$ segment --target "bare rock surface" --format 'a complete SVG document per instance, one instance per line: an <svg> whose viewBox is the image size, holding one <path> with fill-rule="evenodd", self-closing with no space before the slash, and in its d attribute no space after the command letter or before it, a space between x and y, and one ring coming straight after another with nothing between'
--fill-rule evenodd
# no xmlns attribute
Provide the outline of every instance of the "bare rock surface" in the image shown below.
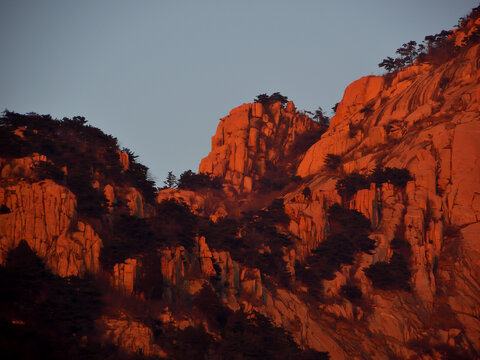
<svg viewBox="0 0 480 360"><path fill-rule="evenodd" d="M281 163L295 152L294 144L299 138L308 133L316 130L320 127L306 115L296 111L294 104L291 101L285 109L281 105L280 101L264 107L261 103L244 104L230 111L229 115L221 119L216 132L212 139L212 152L201 161L199 171L213 174L222 178L238 192L250 192L256 182L270 170L286 165Z"/></svg>
<svg viewBox="0 0 480 360"><path fill-rule="evenodd" d="M94 272L99 271L99 253L103 242L90 225L77 220L76 207L76 198L68 189L49 180L36 183L21 182L0 188L0 203L5 204L10 209L10 213L0 215L0 230L1 260L4 260L9 250L15 248L21 240L25 240L32 249L40 256L45 259L48 267L54 272L62 276L79 275L87 271Z"/></svg>

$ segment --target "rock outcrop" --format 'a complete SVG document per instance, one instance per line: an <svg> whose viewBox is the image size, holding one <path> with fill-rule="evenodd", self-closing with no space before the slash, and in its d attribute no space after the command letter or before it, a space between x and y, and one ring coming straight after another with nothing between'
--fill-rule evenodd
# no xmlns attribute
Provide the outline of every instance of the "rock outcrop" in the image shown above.
<svg viewBox="0 0 480 360"><path fill-rule="evenodd" d="M333 359L405 359L478 358L480 351L480 118L480 44L473 44L442 64L419 63L387 76L366 76L348 86L327 131L289 103L285 108L278 102L265 106L259 103L241 105L220 121L212 142L212 152L200 163L200 171L221 177L225 191L165 189L157 193L157 202L173 199L188 204L200 225L186 235L174 220L162 219L170 231L155 233L150 226L155 204L148 204L130 177L120 185L115 183L131 167L142 173L147 172L121 151L115 182L92 170L95 190L103 190L109 207L101 220L79 216L76 195L60 182L38 179L34 166L50 161L42 154L0 160L0 263L5 262L8 252L24 240L45 262L49 270L63 277L106 273L113 287L108 290L121 300L96 320L104 339L132 353L163 357L170 356L156 344L154 325L185 329L197 326L218 341L222 333L204 317L197 298L207 288L220 305L232 311L259 312L290 333L299 346L329 352ZM334 231L336 222L329 219L329 209L334 203L359 212L370 221L369 238L375 241L375 251L357 252L316 283L320 294L310 291L300 273ZM277 223L275 210L259 211L250 218L257 247L249 245L245 225L222 224L222 217L240 218L240 207L252 199L245 196L239 206L237 199L258 189L263 179L280 174L301 176L302 180L273 193L282 198L287 219ZM411 177L402 187L391 182L365 184L350 196L340 195L336 188L337 180L354 172L365 175L378 166L408 170ZM366 269L375 264L389 265L400 247L404 246L407 286L376 287ZM472 20L469 29L460 29L451 34L458 45L479 23ZM110 246L111 269L104 269L99 259L102 246ZM118 222L128 234L117 238L105 231ZM227 245L208 237L217 235L211 228L231 234ZM337 169L325 165L326 154L338 155L341 161ZM261 262L244 262L239 254L256 255L250 251L259 251ZM13 132L19 138L26 136L26 128L20 127ZM151 299L142 286L150 287L157 297ZM302 148L313 135L316 142L307 149ZM262 238L263 230L278 238ZM147 176L137 183L148 185ZM284 234L281 245L273 243ZM129 299L134 305L118 304ZM349 297L348 288L358 291ZM207 228L212 224L225 227Z"/></svg>
<svg viewBox="0 0 480 360"><path fill-rule="evenodd" d="M165 189L158 192L157 197L157 202L159 203L165 200L173 200L187 204L194 213L203 216L209 216L214 221L219 219L228 215L228 213L222 199L217 197L210 192L201 192L203 193L188 190L174 189Z"/></svg>
<svg viewBox="0 0 480 360"><path fill-rule="evenodd" d="M258 180L271 170L284 171L291 163L298 150L295 146L302 137L319 130L320 126L307 116L297 111L292 101L284 109L280 101L264 107L261 103L244 104L230 111L229 116L221 119L216 132L212 139L212 152L201 161L199 171L213 174L222 178L238 192L250 192ZM290 159L290 164L285 162Z"/></svg>
<svg viewBox="0 0 480 360"><path fill-rule="evenodd" d="M375 305L372 314L367 317L367 326L373 334L384 334L402 344L428 340L432 346L443 342L449 346L480 352L480 344L475 340L480 329L474 314L479 310L471 299L478 299L479 278L474 270L480 258L476 256L475 246L479 246L475 230L478 224L479 162L480 150L478 142L480 127L479 48L477 44L442 66L415 65L395 74L387 84L382 77L367 77L359 80L348 87L328 130L317 143L310 148L298 168L298 175L314 177L307 185L315 195L309 200L302 199L300 191L288 196L288 209L302 208L302 211L290 211L292 219L291 230L302 239L311 239L326 227L324 212L328 205L321 206L316 217L308 214L307 208L317 206L319 198L334 198L335 192L332 188L328 190L324 160L329 153L341 156L343 163L342 171L367 173L379 163L385 166L409 169L413 177L402 193L390 185L358 191L349 203L350 207L359 210L371 220L374 231L371 237L377 241L376 254L362 256L352 277L352 269L345 269L336 278L354 279L360 283L364 294L376 294L361 269L377 261L388 261L393 251L390 244L400 227L405 229L404 236L412 251L411 263L413 293L401 295L403 304L391 300L387 294L379 293L371 297ZM450 310L442 315L456 321L437 321L436 325L429 328L422 319L439 316L437 311L446 301ZM389 342L390 349L399 356L412 357L412 351ZM338 292L339 288L335 281L325 283L325 288ZM453 248L458 248L459 255L447 254ZM316 242L305 242L306 251ZM418 310L412 309L413 303L417 304ZM426 328L431 335L425 336Z"/></svg>
<svg viewBox="0 0 480 360"><path fill-rule="evenodd" d="M11 212L0 216L0 244L1 248L0 261L5 260L8 251L16 247L21 240L25 240L32 249L45 260L48 267L55 273L61 276L80 275L87 271L94 272L99 270L99 255L102 241L91 225L78 220L76 210L76 198L68 189L49 180L35 183L21 182L0 187L0 203L6 205Z"/></svg>
<svg viewBox="0 0 480 360"><path fill-rule="evenodd" d="M148 356L154 356L162 358L166 358L167 354L157 345L154 343L152 330L142 323L129 318L126 314L122 314L117 317L104 317L99 322L99 327L105 328L104 336L104 340L108 341L118 346L132 354L142 354Z"/></svg>

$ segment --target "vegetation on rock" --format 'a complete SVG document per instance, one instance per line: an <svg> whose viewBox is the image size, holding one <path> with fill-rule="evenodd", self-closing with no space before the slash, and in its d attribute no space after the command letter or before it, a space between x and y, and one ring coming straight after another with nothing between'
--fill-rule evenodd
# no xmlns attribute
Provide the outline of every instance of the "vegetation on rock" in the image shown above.
<svg viewBox="0 0 480 360"><path fill-rule="evenodd" d="M346 175L337 181L335 188L342 197L343 198L348 200L358 191L364 189L369 189L371 184L381 185L385 183L389 183L397 187L403 188L406 186L407 182L413 180L413 179L408 169L402 169L387 167L384 169L378 164L369 175L365 175L355 172Z"/></svg>
<svg viewBox="0 0 480 360"><path fill-rule="evenodd" d="M265 106L267 106L276 102L280 102L283 106L288 103L288 97L283 95L278 92L275 92L270 95L265 94L267 93L259 94L254 100L255 103L260 103Z"/></svg>
<svg viewBox="0 0 480 360"><path fill-rule="evenodd" d="M0 297L0 344L3 359L24 359L35 358L64 359L67 354L71 358L103 359L114 355L117 351L115 347L100 344L94 335L94 320L98 318L103 307L99 288L92 276L62 278L53 274L46 269L42 261L31 249L24 240L17 247L9 252L6 263L0 266L0 285L2 289Z"/></svg>
<svg viewBox="0 0 480 360"><path fill-rule="evenodd" d="M327 154L326 155L325 160L324 162L326 167L331 170L337 170L340 165L342 160L341 156L329 153Z"/></svg>
<svg viewBox="0 0 480 360"><path fill-rule="evenodd" d="M201 173L197 174L190 170L187 170L181 174L177 183L177 188L187 190L198 190L203 188L218 189L222 189L222 183L220 178L211 174Z"/></svg>
<svg viewBox="0 0 480 360"><path fill-rule="evenodd" d="M410 41L395 51L399 56L395 58L389 57L385 58L377 65L384 68L388 73L400 71L418 61L420 63L428 63L440 64L451 59L463 48L467 48L472 45L478 43L480 39L480 26L477 25L462 41L461 46L456 46L453 35L453 31L442 30L439 34L425 36L423 43L419 44L415 41ZM480 17L480 6L478 6L467 16L459 20L459 29L465 28L470 20L474 20Z"/></svg>
<svg viewBox="0 0 480 360"><path fill-rule="evenodd" d="M370 221L362 214L355 210L345 209L338 204L334 204L329 208L328 213L331 231L325 240L321 242L317 248L313 250L311 255L306 259L305 263L296 263L296 270L297 278L309 287L309 292L316 297L320 297L322 288L322 280L326 279L331 280L335 277L334 273L340 270L342 265L351 265L356 254L362 252L369 254L374 250L376 246L374 241L368 237L370 230Z"/></svg>

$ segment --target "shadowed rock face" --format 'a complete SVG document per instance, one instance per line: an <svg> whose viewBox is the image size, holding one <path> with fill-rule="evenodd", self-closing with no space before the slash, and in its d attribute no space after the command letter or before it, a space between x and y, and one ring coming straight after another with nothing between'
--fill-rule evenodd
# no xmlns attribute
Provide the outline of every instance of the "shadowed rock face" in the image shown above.
<svg viewBox="0 0 480 360"><path fill-rule="evenodd" d="M275 229L290 236L291 244L282 246L280 253L282 267L289 276L288 285L283 284L272 274L246 264L235 252L242 248L241 227L225 247L215 248L208 235L197 233L192 247L164 246L134 253L106 270L101 267L100 252L105 243L103 226L113 221L119 204L124 203L126 214L147 224L155 213L135 187L121 186L112 181L103 187L109 206L102 225L94 224L95 218L79 219L77 198L69 189L48 179L37 181L32 170L37 161L47 162L47 157L38 154L15 159L0 159L0 204L6 206L0 215L0 262L4 263L8 252L24 240L45 262L48 268L60 276L106 273L119 298L132 298L148 311L134 316L130 306L123 304L98 319L98 326L105 339L131 352L164 357L170 355L156 343L151 323L154 319L181 329L202 325L219 339L222 333L199 314L192 301L206 287L212 288L222 304L232 310L257 311L291 333L294 340L302 346L329 352L333 359L436 359L463 355L476 359L480 351L480 157L480 45L474 45L443 65L417 64L385 77L366 76L348 86L328 129L305 153L297 152L298 139L319 130L319 125L296 110L292 101L284 109L279 102L265 107L260 104L243 104L221 120L212 141L212 152L200 163L200 172L212 173L224 179L227 191L223 193L169 189L160 191L156 201L171 200L182 201L189 205L193 213L219 223L229 215L232 194L256 194L256 184L272 169L299 174L304 180L299 184L293 184L281 192L288 220L286 224L274 224ZM370 238L376 241L374 252L356 253L352 261L339 267L331 277L319 279L322 297L313 297L297 272L336 229L328 214L328 210L335 202L363 214L371 223ZM402 188L389 183L373 184L355 192L349 199L341 198L336 189L337 180L353 172L367 174L378 165L408 170L413 178ZM380 262L388 263L399 249L399 243L408 248L409 290L375 288L363 269ZM151 305L139 283L151 271L149 281L161 286L161 299ZM326 168L326 154L336 154L342 159L337 170ZM361 291L361 300L345 297L345 285L353 285ZM267 261L273 252L271 243L258 248ZM188 302L190 307L174 315L168 309ZM124 172L129 168L128 156L119 154ZM465 36L465 31L456 31L455 37ZM142 240L133 233L131 243ZM153 320L145 315L149 311L154 314Z"/></svg>

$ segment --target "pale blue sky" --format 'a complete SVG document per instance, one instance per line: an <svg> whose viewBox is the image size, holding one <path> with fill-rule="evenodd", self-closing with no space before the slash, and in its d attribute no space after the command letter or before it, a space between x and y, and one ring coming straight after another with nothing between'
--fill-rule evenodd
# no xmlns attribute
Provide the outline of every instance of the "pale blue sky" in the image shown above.
<svg viewBox="0 0 480 360"><path fill-rule="evenodd" d="M332 0L328 1L300 0L242 0L140 1L0 0L0 108L23 113L35 112L60 118L78 115L85 116L89 123L118 138L121 144L133 150L150 169L161 186L169 169L178 174L189 168L197 171L200 160L210 152L210 138L214 134L219 118L226 116L231 108L252 100L258 93L279 91L293 100L300 109L313 110L320 106L328 110L340 100L347 85L361 76L382 73L377 65L383 58L393 55L396 49L409 40L422 41L425 36L451 28L479 2L466 0Z"/></svg>

